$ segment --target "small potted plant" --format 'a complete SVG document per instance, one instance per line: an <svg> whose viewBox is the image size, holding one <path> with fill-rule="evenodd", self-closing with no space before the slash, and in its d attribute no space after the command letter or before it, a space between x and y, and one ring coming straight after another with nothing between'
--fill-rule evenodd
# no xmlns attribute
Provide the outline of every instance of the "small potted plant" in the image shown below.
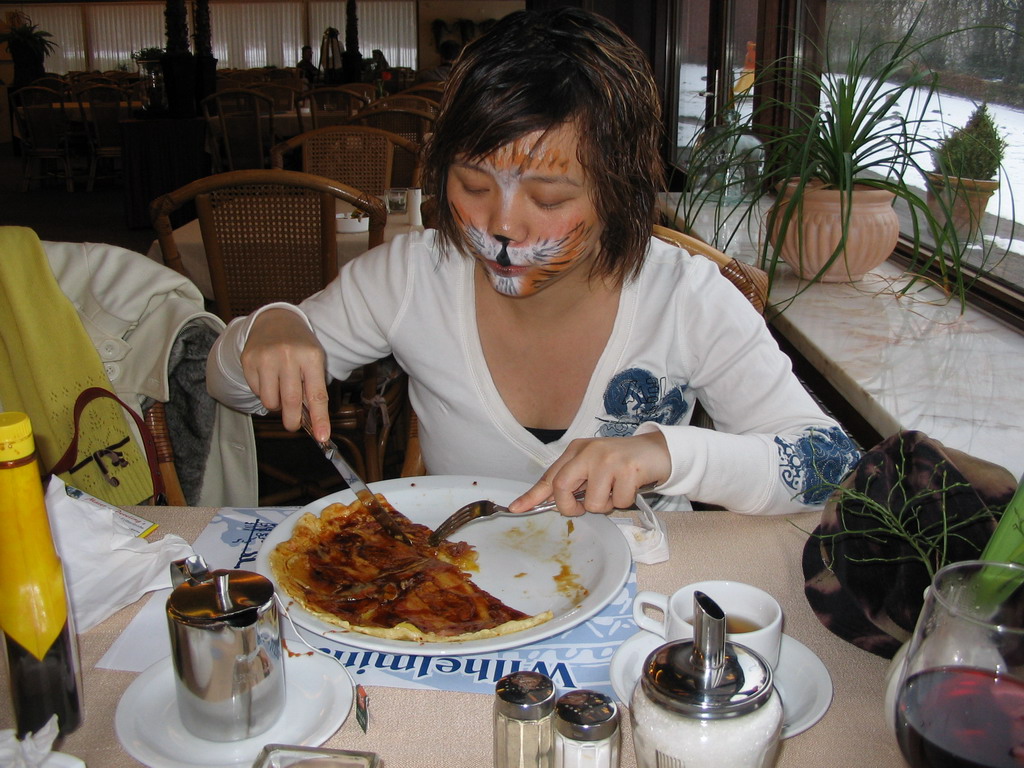
<svg viewBox="0 0 1024 768"><path fill-rule="evenodd" d="M985 103L974 110L966 124L944 137L932 153L935 171L926 174L928 181L928 204L934 214L951 220L958 236L965 240L973 240L976 236L989 199L999 186L998 174L1006 147L1006 142L993 120Z"/></svg>
<svg viewBox="0 0 1024 768"><path fill-rule="evenodd" d="M14 64L15 73L12 85L12 91L29 84L45 74L44 59L54 51L57 45L52 39L52 33L41 30L26 16L19 12L8 14L6 21L7 30L0 32L0 44L6 44Z"/></svg>
<svg viewBox="0 0 1024 768"><path fill-rule="evenodd" d="M139 69L140 78L143 84L141 91L143 109L149 114L161 114L165 112L167 107L163 69L160 60L165 50L158 47L147 47L132 52L131 57L136 63Z"/></svg>

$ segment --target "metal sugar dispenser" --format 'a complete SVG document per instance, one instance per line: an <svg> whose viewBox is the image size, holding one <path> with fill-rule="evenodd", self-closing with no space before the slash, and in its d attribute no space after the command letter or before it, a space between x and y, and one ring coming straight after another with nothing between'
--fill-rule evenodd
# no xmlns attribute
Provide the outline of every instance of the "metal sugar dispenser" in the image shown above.
<svg viewBox="0 0 1024 768"><path fill-rule="evenodd" d="M286 693L281 631L273 584L263 576L248 571L228 570L209 571L203 558L196 556L171 564L172 582L176 585L167 602L166 609L170 634L178 708L183 725L193 735L210 741L227 742L250 738L264 732L277 722L284 708Z"/></svg>
<svg viewBox="0 0 1024 768"><path fill-rule="evenodd" d="M775 762L783 719L782 704L774 688L771 668L759 654L739 644L726 642L726 615L709 596L699 591L694 594L694 638L665 643L648 656L632 696L630 713L635 754L639 768L708 768L715 765L733 768L766 768Z"/></svg>

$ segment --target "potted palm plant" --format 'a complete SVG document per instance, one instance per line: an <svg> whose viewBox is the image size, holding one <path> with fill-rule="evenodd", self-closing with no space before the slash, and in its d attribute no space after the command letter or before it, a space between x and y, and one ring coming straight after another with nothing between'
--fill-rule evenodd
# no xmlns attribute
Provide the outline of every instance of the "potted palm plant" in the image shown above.
<svg viewBox="0 0 1024 768"><path fill-rule="evenodd" d="M6 44L14 64L14 78L11 86L13 91L45 75L45 58L54 51L57 45L52 39L52 33L41 30L26 16L18 11L7 16L7 30L0 32L0 44Z"/></svg>
<svg viewBox="0 0 1024 768"><path fill-rule="evenodd" d="M760 247L761 265L773 280L780 263L786 263L803 280L854 282L891 255L902 228L893 204L899 201L909 217L916 251L913 269L922 272L934 265L948 269L940 254L923 248L925 240L942 244L956 267L963 245L927 204L926 193L914 182L929 169L931 150L935 147L933 110L938 78L924 63L924 49L935 40L957 34L956 29L918 41L915 20L904 34L892 41L852 44L840 61L832 61L830 45L817 55L822 66L794 55L767 65L755 76L761 83L785 83L784 96L772 95L778 91L762 90L750 119L703 134L690 151L690 179L703 179L702 167L749 165L750 158L736 152L742 138L755 130L762 142L754 151L764 156L762 188L751 192L742 176L734 182L745 186L735 194L727 194L734 181L725 178L725 192L711 197L699 194L685 195L677 219L694 221L702 206L727 203L741 214L729 217L732 224L725 243L742 227L749 229L752 216L767 235ZM777 193L765 212L764 188ZM782 112L791 115L781 126L775 116Z"/></svg>
<svg viewBox="0 0 1024 768"><path fill-rule="evenodd" d="M977 235L981 219L990 198L999 186L997 177L1006 147L1006 142L993 121L986 104L981 104L972 114L966 124L942 139L933 151L934 171L927 174L929 207L936 216L950 219L958 236L967 241L973 240Z"/></svg>

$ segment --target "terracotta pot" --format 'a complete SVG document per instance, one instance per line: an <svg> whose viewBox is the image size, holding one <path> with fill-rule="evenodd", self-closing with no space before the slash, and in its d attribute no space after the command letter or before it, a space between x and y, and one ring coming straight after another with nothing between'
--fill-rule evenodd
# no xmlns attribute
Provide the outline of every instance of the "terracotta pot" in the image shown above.
<svg viewBox="0 0 1024 768"><path fill-rule="evenodd" d="M999 180L983 180L955 177L946 177L941 174L926 173L928 183L927 202L932 215L941 222L946 220L947 215L951 215L954 228L961 242L968 242L976 237L989 200L999 186Z"/></svg>
<svg viewBox="0 0 1024 768"><path fill-rule="evenodd" d="M830 267L819 277L819 273L829 260L842 239L845 212L844 207L850 196L833 189L826 189L812 183L807 185L802 192L802 207L795 208L778 255L803 279L827 282L854 282L886 260L892 253L899 236L899 219L892 205L895 195L888 191L858 186L852 192L852 203L844 246ZM774 246L787 205L801 205L791 197L795 184L790 182L767 215L767 222L772 224L769 239Z"/></svg>

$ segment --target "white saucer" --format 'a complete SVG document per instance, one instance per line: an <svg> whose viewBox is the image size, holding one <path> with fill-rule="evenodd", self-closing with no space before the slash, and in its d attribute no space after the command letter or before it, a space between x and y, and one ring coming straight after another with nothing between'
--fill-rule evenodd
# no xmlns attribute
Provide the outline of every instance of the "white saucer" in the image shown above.
<svg viewBox="0 0 1024 768"><path fill-rule="evenodd" d="M318 654L287 657L285 671L287 697L284 712L276 724L257 737L233 742L214 742L198 738L187 731L182 724L177 706L173 671L170 658L165 658L144 671L134 680L120 700L115 714L115 727L118 739L130 755L151 768L233 768L240 765L250 766L267 743L277 743L308 746L320 746L344 723L351 709L354 698L354 683L347 670L333 658Z"/></svg>
<svg viewBox="0 0 1024 768"><path fill-rule="evenodd" d="M784 719L781 737L785 739L803 732L820 720L831 704L833 689L831 678L826 667L813 652L794 638L783 634L779 662L774 672L774 681L783 703ZM627 706L644 662L649 654L666 641L652 632L640 631L622 643L610 660L610 676L613 688L619 700Z"/></svg>

